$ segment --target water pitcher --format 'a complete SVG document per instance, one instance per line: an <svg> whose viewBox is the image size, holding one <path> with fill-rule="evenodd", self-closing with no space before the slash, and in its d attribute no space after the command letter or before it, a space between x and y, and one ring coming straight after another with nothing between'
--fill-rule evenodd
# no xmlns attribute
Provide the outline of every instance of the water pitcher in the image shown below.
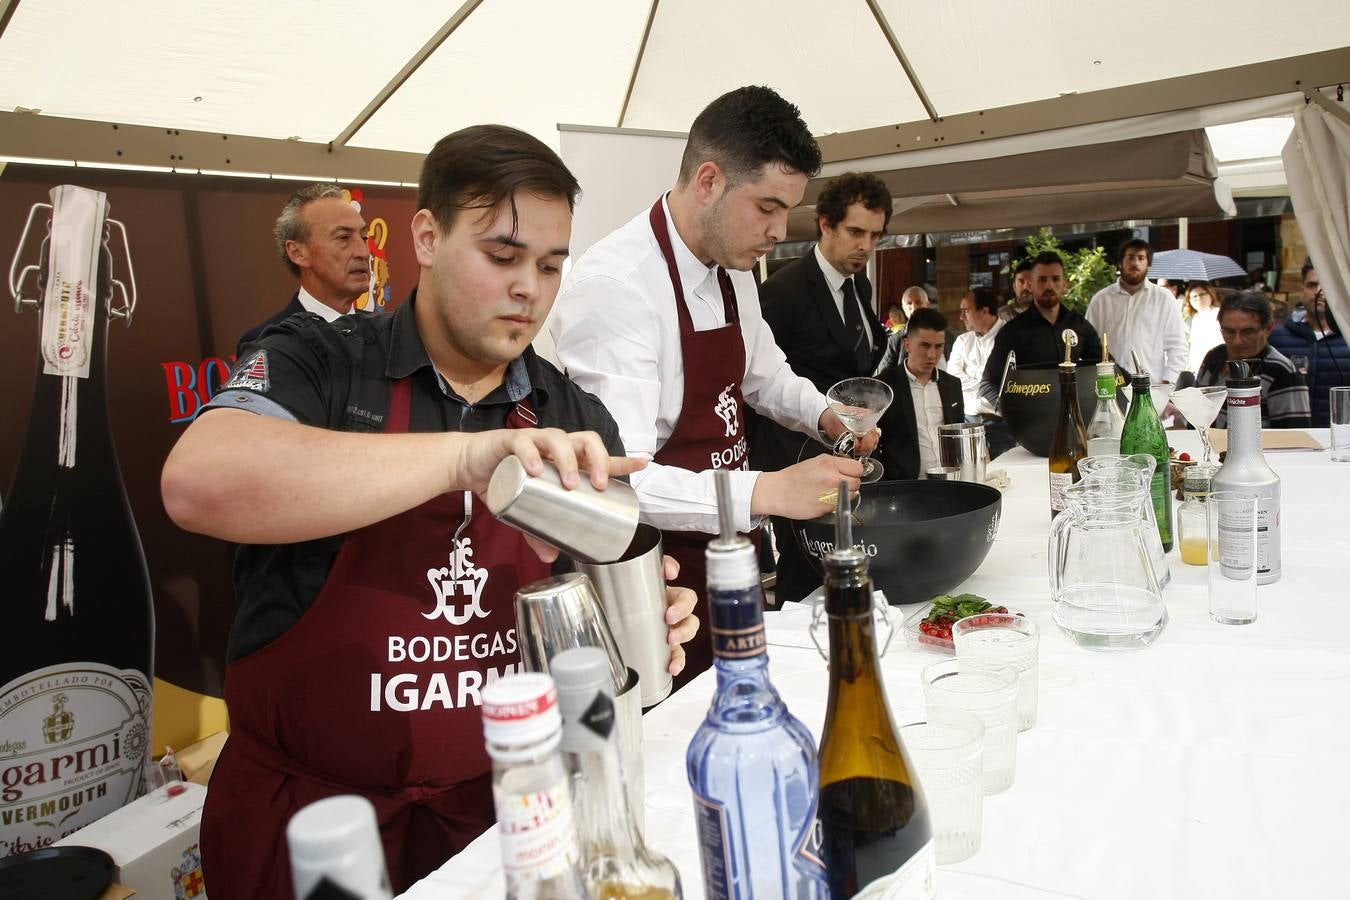
<svg viewBox="0 0 1350 900"><path fill-rule="evenodd" d="M1073 642L1091 649L1135 649L1148 645L1161 633L1167 621L1166 609L1149 554L1148 529L1141 506L1146 496L1143 492L1113 490L1091 479L1065 488L1066 512L1055 519L1050 533L1048 562L1054 621Z"/></svg>
<svg viewBox="0 0 1350 900"><path fill-rule="evenodd" d="M1098 477L1108 472L1115 473L1108 477L1108 482L1122 488L1118 475L1126 471L1137 483L1139 488L1148 495L1149 502L1142 504L1143 517L1152 530L1146 538L1149 548L1149 556L1160 587L1167 587L1171 577L1170 568L1158 530L1155 510L1151 500L1151 489L1152 479L1157 462L1150 454L1138 453L1130 455L1094 455L1079 461L1079 469L1083 479Z"/></svg>

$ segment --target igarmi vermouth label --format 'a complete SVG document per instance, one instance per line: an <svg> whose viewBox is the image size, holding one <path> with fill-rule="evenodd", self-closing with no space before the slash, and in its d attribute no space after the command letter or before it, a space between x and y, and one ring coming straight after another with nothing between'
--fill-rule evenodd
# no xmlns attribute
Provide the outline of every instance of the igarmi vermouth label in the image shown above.
<svg viewBox="0 0 1350 900"><path fill-rule="evenodd" d="M29 673L0 688L0 857L45 847L135 799L142 791L144 764L150 733L150 689L144 674L134 670L118 670L95 662L58 664Z"/></svg>

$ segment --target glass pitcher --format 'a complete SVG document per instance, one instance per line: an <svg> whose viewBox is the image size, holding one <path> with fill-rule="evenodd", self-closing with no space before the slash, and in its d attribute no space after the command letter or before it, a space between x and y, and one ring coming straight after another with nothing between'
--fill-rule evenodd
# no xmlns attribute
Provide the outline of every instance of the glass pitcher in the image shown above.
<svg viewBox="0 0 1350 900"><path fill-rule="evenodd" d="M1147 537L1150 558L1159 587L1166 587L1171 577L1170 568L1162 542L1151 497L1152 478L1157 462L1150 454L1139 453L1130 455L1098 455L1085 458L1078 462L1081 477L1086 479L1108 472L1126 472L1137 481L1139 489L1143 491L1148 502L1142 503L1143 517L1151 528Z"/></svg>
<svg viewBox="0 0 1350 900"><path fill-rule="evenodd" d="M1055 624L1072 640L1085 648L1106 650L1143 648L1156 639L1167 623L1167 612L1149 555L1147 536L1149 528L1139 507L1144 502L1142 493L1118 491L1088 479L1065 489L1066 511L1055 519L1049 537L1049 572Z"/></svg>

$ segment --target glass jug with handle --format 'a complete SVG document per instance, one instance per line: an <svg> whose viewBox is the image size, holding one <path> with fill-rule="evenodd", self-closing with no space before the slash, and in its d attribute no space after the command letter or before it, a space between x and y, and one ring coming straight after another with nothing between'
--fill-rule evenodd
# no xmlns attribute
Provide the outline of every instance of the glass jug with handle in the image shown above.
<svg viewBox="0 0 1350 900"><path fill-rule="evenodd" d="M1142 453L1127 455L1101 455L1091 456L1079 461L1079 471L1084 480L1110 471L1127 472L1137 481L1139 486L1148 496L1149 502L1142 504L1142 513L1151 530L1147 538L1150 559L1160 587L1166 587L1171 577L1170 568L1157 524L1156 514L1151 499L1152 478L1157 462L1151 455Z"/></svg>
<svg viewBox="0 0 1350 900"><path fill-rule="evenodd" d="M1055 519L1050 532L1048 563L1055 624L1074 642L1092 650L1140 649L1154 641L1167 623L1167 612L1148 552L1148 527L1140 507L1146 495L1139 492L1114 490L1090 479L1066 488L1066 512Z"/></svg>

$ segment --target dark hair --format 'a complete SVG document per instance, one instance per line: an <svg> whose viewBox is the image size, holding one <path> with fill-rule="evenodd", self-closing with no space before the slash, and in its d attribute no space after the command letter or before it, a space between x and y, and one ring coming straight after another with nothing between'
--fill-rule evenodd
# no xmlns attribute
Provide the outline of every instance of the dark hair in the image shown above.
<svg viewBox="0 0 1350 900"><path fill-rule="evenodd" d="M291 195L274 224L274 237L280 257L292 275L299 277L300 269L289 257L286 246L287 242L293 240L302 243L308 242L310 235L310 229L302 214L305 207L318 200L328 198L342 199L343 190L334 183L316 183L300 188Z"/></svg>
<svg viewBox="0 0 1350 900"><path fill-rule="evenodd" d="M1315 267L1310 258L1305 260L1305 261L1301 269L1301 281L1306 281L1309 272L1314 271Z"/></svg>
<svg viewBox="0 0 1350 900"><path fill-rule="evenodd" d="M819 220L822 216L831 228L837 227L846 216L850 206L858 202L868 211L884 213L883 231L893 214L893 203L889 190L883 181L873 174L849 172L830 180L816 198L817 229L819 234Z"/></svg>
<svg viewBox="0 0 1350 900"><path fill-rule="evenodd" d="M916 330L920 329L937 331L945 334L948 327L947 319L936 309L931 307L923 307L915 309L906 324L906 335L912 334Z"/></svg>
<svg viewBox="0 0 1350 900"><path fill-rule="evenodd" d="M1014 278L1018 274L1031 271L1034 267L1035 263L1031 258L1021 260L1017 263L1013 271Z"/></svg>
<svg viewBox="0 0 1350 900"><path fill-rule="evenodd" d="M1210 297L1211 307L1218 309L1222 309L1222 302L1220 298L1218 290L1214 286L1207 282L1199 281L1194 281L1187 284L1183 293L1183 303L1188 307L1193 308L1190 303L1190 293L1195 290L1200 290L1206 293Z"/></svg>
<svg viewBox="0 0 1350 900"><path fill-rule="evenodd" d="M1269 325L1273 314L1270 300L1262 293L1258 291L1243 291L1224 298L1219 311L1219 319L1222 323L1223 313L1229 311L1240 311L1256 315L1262 327Z"/></svg>
<svg viewBox="0 0 1350 900"><path fill-rule="evenodd" d="M976 309L983 309L993 315L997 315L999 310L999 301L997 296L991 289L983 287L976 287L971 289L972 299Z"/></svg>
<svg viewBox="0 0 1350 900"><path fill-rule="evenodd" d="M1153 258L1153 250L1149 242L1139 238L1132 238L1123 242L1120 246L1116 258L1118 264L1123 264L1126 254L1133 250L1143 250L1146 254L1148 262L1151 265Z"/></svg>
<svg viewBox="0 0 1350 900"><path fill-rule="evenodd" d="M441 138L424 159L418 183L417 208L429 210L442 231L448 231L460 210L493 210L504 202L510 202L513 236L519 226L514 196L523 190L542 197L566 199L572 209L579 191L578 182L555 152L536 138L520 130L502 125L479 125L465 128Z"/></svg>
<svg viewBox="0 0 1350 900"><path fill-rule="evenodd" d="M1032 267L1039 265L1057 265L1067 271L1063 256L1059 252L1052 250L1046 250L1037 254L1031 261Z"/></svg>
<svg viewBox="0 0 1350 900"><path fill-rule="evenodd" d="M693 121L681 163L678 181L680 187L688 184L699 166L706 161L715 162L722 170L731 186L757 176L766 165L779 164L792 171L814 178L823 163L820 149L800 115L799 109L766 86L747 86L730 91L711 102Z"/></svg>

